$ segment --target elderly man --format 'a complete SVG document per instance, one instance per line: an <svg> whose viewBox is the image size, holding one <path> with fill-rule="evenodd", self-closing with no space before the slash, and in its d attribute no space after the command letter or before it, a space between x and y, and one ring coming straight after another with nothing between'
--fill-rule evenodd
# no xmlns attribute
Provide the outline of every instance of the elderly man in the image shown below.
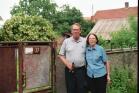
<svg viewBox="0 0 139 93"><path fill-rule="evenodd" d="M81 29L80 24L76 23L71 26L71 31L72 35L71 37L64 40L59 53L59 57L61 60L61 62L63 62L65 66L65 77L67 89L67 93L87 93L86 90L85 73L86 73L85 66L85 52L86 42L85 38L84 38L80 36L81 32Z"/></svg>

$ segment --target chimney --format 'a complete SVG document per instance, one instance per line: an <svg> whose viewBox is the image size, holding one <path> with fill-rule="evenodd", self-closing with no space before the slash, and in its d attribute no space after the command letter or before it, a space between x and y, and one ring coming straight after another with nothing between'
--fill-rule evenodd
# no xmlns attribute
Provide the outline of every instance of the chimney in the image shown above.
<svg viewBox="0 0 139 93"><path fill-rule="evenodd" d="M125 2L125 8L128 8L129 6L129 2Z"/></svg>

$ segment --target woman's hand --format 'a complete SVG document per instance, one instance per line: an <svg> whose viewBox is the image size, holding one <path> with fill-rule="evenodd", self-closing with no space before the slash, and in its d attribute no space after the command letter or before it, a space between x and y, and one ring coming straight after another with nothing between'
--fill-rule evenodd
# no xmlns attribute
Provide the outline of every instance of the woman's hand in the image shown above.
<svg viewBox="0 0 139 93"><path fill-rule="evenodd" d="M111 81L109 73L107 76L107 83L110 84L111 84Z"/></svg>

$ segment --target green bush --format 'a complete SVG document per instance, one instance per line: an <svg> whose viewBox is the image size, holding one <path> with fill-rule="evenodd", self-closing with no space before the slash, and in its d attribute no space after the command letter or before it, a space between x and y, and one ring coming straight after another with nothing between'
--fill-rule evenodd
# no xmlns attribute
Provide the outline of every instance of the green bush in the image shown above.
<svg viewBox="0 0 139 93"><path fill-rule="evenodd" d="M134 77L133 70L127 66L123 67L122 66L118 66L113 68L112 69L111 74L111 78L112 82L110 86L109 84L107 87L107 93L137 93L137 87L136 78Z"/></svg>
<svg viewBox="0 0 139 93"><path fill-rule="evenodd" d="M124 46L124 48L127 47L136 47L137 45L137 21L136 17L132 17L132 16L128 18L129 29L128 27L121 27L123 28L118 31L112 32L111 35L112 36L111 43L112 43L114 48L120 47L119 46L123 48Z"/></svg>
<svg viewBox="0 0 139 93"><path fill-rule="evenodd" d="M50 41L54 39L55 38L55 34L53 30L52 25L50 22L45 19L41 17L35 16L13 16L13 17L5 22L3 27L0 33L1 33L0 38L3 41Z"/></svg>
<svg viewBox="0 0 139 93"><path fill-rule="evenodd" d="M111 47L111 45L110 40L106 40L101 36L97 37L99 38L99 44L106 49L110 49Z"/></svg>

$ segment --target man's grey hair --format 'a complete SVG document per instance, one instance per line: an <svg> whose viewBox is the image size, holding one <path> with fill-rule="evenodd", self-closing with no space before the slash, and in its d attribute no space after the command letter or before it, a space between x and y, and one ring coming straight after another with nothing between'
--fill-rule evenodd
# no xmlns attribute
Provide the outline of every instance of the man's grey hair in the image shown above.
<svg viewBox="0 0 139 93"><path fill-rule="evenodd" d="M71 27L71 31L74 25L75 25L79 27L81 31L81 25L78 23L74 23Z"/></svg>

